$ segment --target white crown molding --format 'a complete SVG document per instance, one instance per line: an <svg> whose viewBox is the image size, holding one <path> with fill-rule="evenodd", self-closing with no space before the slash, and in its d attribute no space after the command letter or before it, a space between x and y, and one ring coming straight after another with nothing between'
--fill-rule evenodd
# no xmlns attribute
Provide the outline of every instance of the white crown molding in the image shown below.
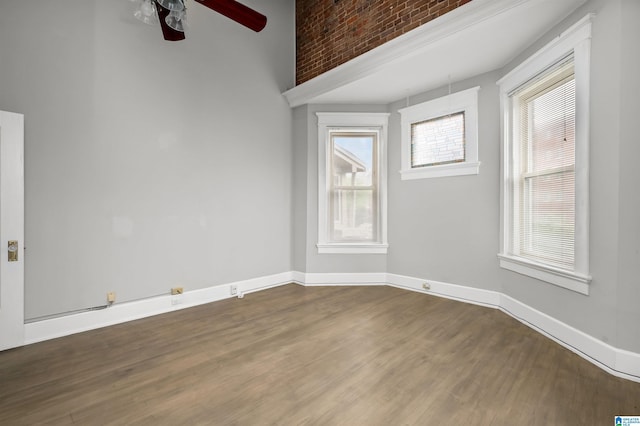
<svg viewBox="0 0 640 426"><path fill-rule="evenodd" d="M87 312L25 324L25 344L29 344L160 314L234 297L242 298L246 294L291 283L307 286L374 286L387 285L403 289L501 310L503 312L549 338L614 376L640 382L640 354L616 348L502 293L495 291L388 273L306 273L295 271L281 273L187 292L180 296L167 295L138 301L116 304L107 309ZM237 295L231 295L231 288L236 285ZM422 284L427 284L431 287L426 291Z"/></svg>

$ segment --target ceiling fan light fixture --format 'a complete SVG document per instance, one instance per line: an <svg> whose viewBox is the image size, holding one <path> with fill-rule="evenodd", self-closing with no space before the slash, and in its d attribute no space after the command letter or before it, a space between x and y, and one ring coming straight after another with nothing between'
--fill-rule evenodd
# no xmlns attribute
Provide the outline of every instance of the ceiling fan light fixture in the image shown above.
<svg viewBox="0 0 640 426"><path fill-rule="evenodd" d="M134 17L144 23L149 25L153 25L159 23L158 19L157 12L155 4L152 0L143 0L138 9L134 13Z"/></svg>
<svg viewBox="0 0 640 426"><path fill-rule="evenodd" d="M156 0L160 6L170 11L180 11L184 10L184 2L181 0Z"/></svg>
<svg viewBox="0 0 640 426"><path fill-rule="evenodd" d="M137 6L134 17L144 23L152 25L159 24L164 39L168 41L177 41L185 39L185 29L187 25L186 14L186 6L187 0L128 0ZM256 32L260 32L266 26L267 17L235 0L194 0L198 3Z"/></svg>
<svg viewBox="0 0 640 426"><path fill-rule="evenodd" d="M185 20L186 16L185 9L177 11L171 11L165 19L166 24L171 28L175 30L180 32L184 32Z"/></svg>

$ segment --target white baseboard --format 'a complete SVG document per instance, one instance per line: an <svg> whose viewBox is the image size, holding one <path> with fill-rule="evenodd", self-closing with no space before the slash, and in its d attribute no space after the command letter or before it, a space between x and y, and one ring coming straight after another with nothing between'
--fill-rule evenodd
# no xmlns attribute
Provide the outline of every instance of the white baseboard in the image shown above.
<svg viewBox="0 0 640 426"><path fill-rule="evenodd" d="M25 324L25 344L29 344L130 321L234 297L240 298L249 293L293 282L293 272L286 272L278 274L225 284L197 290L187 291L181 295L165 295L131 302L117 303L105 309L88 311L69 315ZM231 289L235 285L237 289L237 294L232 294Z"/></svg>
<svg viewBox="0 0 640 426"><path fill-rule="evenodd" d="M242 297L246 294L294 282L306 286L323 286L386 285L488 307L498 309L546 336L613 375L640 383L640 354L616 348L500 292L387 273L305 273L294 271L281 273L187 292L178 296L167 295L131 302L116 304L106 309L91 311L25 324L25 344L29 344L138 319L233 297ZM238 293L232 296L231 289L235 285ZM429 285L428 291L422 287L425 283Z"/></svg>
<svg viewBox="0 0 640 426"><path fill-rule="evenodd" d="M351 286L363 286L386 285L386 273L304 273L302 283L306 286L342 286L346 285Z"/></svg>
<svg viewBox="0 0 640 426"><path fill-rule="evenodd" d="M640 382L640 354L631 352L614 347L548 315L533 308L509 296L502 294L499 309L519 321L546 336L585 359L613 375L638 382Z"/></svg>
<svg viewBox="0 0 640 426"><path fill-rule="evenodd" d="M426 294L436 295L442 297L474 304L495 308L499 306L500 300L500 293L493 291L464 286L446 283L432 280L428 280L394 274L387 274L387 285L410 290ZM428 284L429 290L423 288L423 284Z"/></svg>

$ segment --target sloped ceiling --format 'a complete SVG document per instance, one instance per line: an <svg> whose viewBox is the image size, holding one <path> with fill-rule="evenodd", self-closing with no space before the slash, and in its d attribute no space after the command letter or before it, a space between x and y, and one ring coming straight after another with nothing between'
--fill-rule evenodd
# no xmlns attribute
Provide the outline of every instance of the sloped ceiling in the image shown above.
<svg viewBox="0 0 640 426"><path fill-rule="evenodd" d="M451 12L298 86L286 91L284 95L292 107L307 104L386 104L405 97L446 85L448 81L458 81L503 67L542 35L583 4L587 0L474 0Z"/></svg>

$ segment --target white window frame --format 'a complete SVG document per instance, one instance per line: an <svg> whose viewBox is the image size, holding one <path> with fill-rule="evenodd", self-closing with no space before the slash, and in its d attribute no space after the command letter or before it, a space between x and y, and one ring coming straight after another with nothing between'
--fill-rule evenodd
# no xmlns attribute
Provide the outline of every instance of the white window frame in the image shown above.
<svg viewBox="0 0 640 426"><path fill-rule="evenodd" d="M502 133L501 171L502 177L500 218L501 226L499 262L500 267L587 295L591 278L589 270L589 123L591 22L594 15L589 14L561 34L514 69L497 82L500 88ZM516 152L519 142L515 124L517 104L513 97L514 92L573 53L576 90L575 181L575 266L573 270L564 269L530 260L516 255L517 251L512 246L514 228L514 187L516 179L513 165L518 161Z"/></svg>
<svg viewBox="0 0 640 426"><path fill-rule="evenodd" d="M478 159L478 92L480 86L472 88L398 110L401 115L401 167L400 172L402 180L478 174L480 163ZM460 112L464 112L465 132L465 161L447 164L431 165L419 167L412 167L411 160L411 128L413 124Z"/></svg>
<svg viewBox="0 0 640 426"><path fill-rule="evenodd" d="M317 112L318 122L318 167L319 171L318 188L318 240L317 247L320 254L330 253L345 254L386 254L388 246L387 239L387 153L388 113L351 113ZM373 242L351 242L345 243L331 242L329 237L330 227L328 221L330 217L328 210L330 204L328 199L331 182L330 181L331 160L328 149L332 132L353 132L355 131L371 131L377 133L377 178L377 227L376 231L377 241Z"/></svg>

